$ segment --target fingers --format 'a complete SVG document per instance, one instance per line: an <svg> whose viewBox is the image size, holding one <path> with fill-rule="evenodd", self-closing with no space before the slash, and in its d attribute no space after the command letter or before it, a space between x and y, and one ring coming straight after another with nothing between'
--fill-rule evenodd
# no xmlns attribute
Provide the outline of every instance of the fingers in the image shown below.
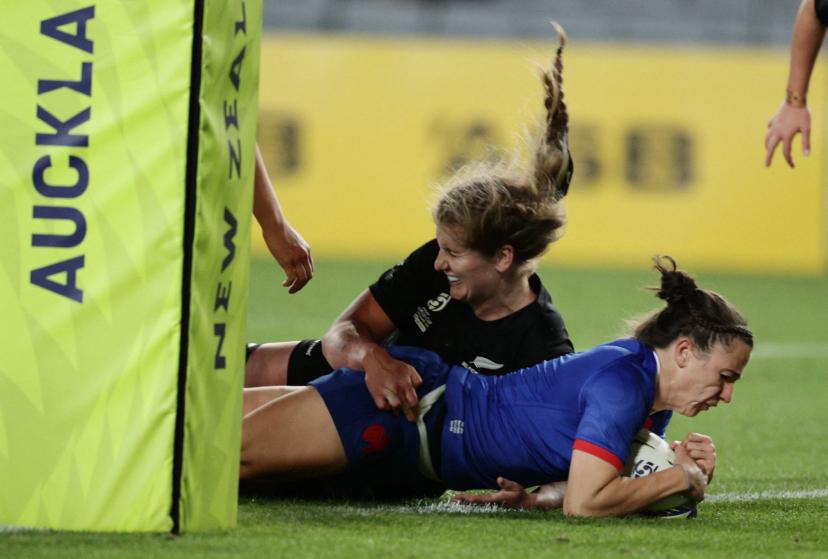
<svg viewBox="0 0 828 559"><path fill-rule="evenodd" d="M792 155L792 135L783 139L783 145L782 152L785 159L788 164L793 169L795 166Z"/></svg>
<svg viewBox="0 0 828 559"><path fill-rule="evenodd" d="M482 504L488 504L492 502L491 494L459 494L452 497L451 500L453 502L465 504L477 505Z"/></svg>
<svg viewBox="0 0 828 559"><path fill-rule="evenodd" d="M453 502L478 505L485 504L492 504L507 508L522 508L526 506L526 499L527 495L523 486L518 483L499 476L497 482L501 489L499 491L482 494L461 494L455 495L452 499Z"/></svg>
<svg viewBox="0 0 828 559"><path fill-rule="evenodd" d="M303 253L301 258L297 259L292 259L287 262L279 262L286 274L286 279L282 282L282 286L289 288L289 294L293 294L301 290L313 277L313 265L309 250Z"/></svg>
<svg viewBox="0 0 828 559"><path fill-rule="evenodd" d="M295 268L284 282L282 285L289 288L288 293L293 294L301 290L313 277L312 271L304 265Z"/></svg>
<svg viewBox="0 0 828 559"><path fill-rule="evenodd" d="M690 433L681 441L675 441L670 445L676 453L677 461L679 456L686 456L693 460L701 469L707 478L708 484L712 477L717 461L717 455L715 445L710 437L706 435L697 433Z"/></svg>
<svg viewBox="0 0 828 559"><path fill-rule="evenodd" d="M710 436L694 432L689 432L685 437L682 443L688 443L692 442L701 443L708 443L712 444L712 439Z"/></svg>
<svg viewBox="0 0 828 559"><path fill-rule="evenodd" d="M802 130L802 143L803 153L805 156L809 156L811 147L810 142L810 128L806 128Z"/></svg>
<svg viewBox="0 0 828 559"><path fill-rule="evenodd" d="M780 141L778 137L769 135L766 140L766 149L765 166L770 167L777 146Z"/></svg>
<svg viewBox="0 0 828 559"><path fill-rule="evenodd" d="M416 392L416 387L422 386L422 379L415 369L408 364L392 359L390 364L380 368L371 367L366 370L366 384L378 408L384 410L401 410L409 421L416 421L419 413L419 399Z"/></svg>
<svg viewBox="0 0 828 559"><path fill-rule="evenodd" d="M805 156L810 155L811 146L810 141L810 125L811 121L810 112L807 107L792 107L783 103L768 123L768 128L765 139L765 148L766 152L765 163L766 167L770 167L777 146L781 143L783 156L789 166L794 169L795 163L792 155L793 147L793 142L797 134L802 134L802 149Z"/></svg>

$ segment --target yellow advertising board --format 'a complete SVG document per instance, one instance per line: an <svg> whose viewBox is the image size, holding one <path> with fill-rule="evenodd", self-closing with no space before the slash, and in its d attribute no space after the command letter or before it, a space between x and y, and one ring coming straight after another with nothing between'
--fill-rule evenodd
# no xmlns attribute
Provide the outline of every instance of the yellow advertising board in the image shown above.
<svg viewBox="0 0 828 559"><path fill-rule="evenodd" d="M781 101L788 59L783 52L738 49L579 44L576 36L565 54L564 88L570 112L575 175L567 202L569 221L567 232L545 258L557 264L640 267L654 253L670 253L690 268L820 274L826 267L823 140L816 136L810 159L799 158L795 173L779 159L771 170L763 168L765 122ZM522 148L525 129L543 115L537 66L549 63L556 45L552 42L495 42L271 35L263 41L259 141L287 216L320 254L345 258L401 258L433 233L428 205L439 178L466 159L486 156L489 143L504 149ZM817 69L810 96L815 123L824 118L823 72Z"/></svg>

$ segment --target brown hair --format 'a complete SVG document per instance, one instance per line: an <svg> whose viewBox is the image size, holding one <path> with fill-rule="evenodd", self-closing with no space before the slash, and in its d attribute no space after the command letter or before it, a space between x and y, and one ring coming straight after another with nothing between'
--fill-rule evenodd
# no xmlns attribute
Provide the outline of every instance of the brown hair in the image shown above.
<svg viewBox="0 0 828 559"><path fill-rule="evenodd" d="M433 210L433 218L438 225L459 226L464 230L466 246L492 257L502 246L511 245L514 250L516 263L520 264L543 254L550 243L560 237L565 220L565 212L559 201L567 192L573 169L568 144L568 115L562 88L562 53L567 37L559 25L552 22L559 36L559 45L553 65L542 73L546 111L544 127L535 140L533 163L529 170L518 164L480 162L469 165L457 172L442 188L442 193Z"/></svg>
<svg viewBox="0 0 828 559"><path fill-rule="evenodd" d="M689 336L701 351L706 352L719 342L729 345L737 338L745 342L749 347L753 348L753 334L748 328L745 320L735 307L716 292L699 288L693 278L685 272L677 269L676 261L670 256L654 256L655 269L661 273L660 286L649 288L657 292L657 296L667 302L666 306L643 320L635 327L634 336L643 343L654 348L664 348L681 336Z"/></svg>

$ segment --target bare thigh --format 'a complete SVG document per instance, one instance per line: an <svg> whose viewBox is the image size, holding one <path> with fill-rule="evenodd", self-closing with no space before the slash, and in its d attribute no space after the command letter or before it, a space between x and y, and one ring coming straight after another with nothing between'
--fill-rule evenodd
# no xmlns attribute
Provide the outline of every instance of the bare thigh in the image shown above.
<svg viewBox="0 0 828 559"><path fill-rule="evenodd" d="M343 471L347 466L347 458L335 426L322 397L313 387L297 387L288 393L255 409L244 417L242 424L242 441L240 478L246 479L267 475L279 479L305 479L329 475Z"/></svg>
<svg viewBox="0 0 828 559"><path fill-rule="evenodd" d="M267 343L260 346L250 355L245 368L245 387L276 386L283 386L287 384L287 372L290 355L298 342L293 341L289 342Z"/></svg>
<svg viewBox="0 0 828 559"><path fill-rule="evenodd" d="M286 386L264 386L260 387L255 387L245 388L243 392L243 417L260 407L274 400L297 390L302 387Z"/></svg>

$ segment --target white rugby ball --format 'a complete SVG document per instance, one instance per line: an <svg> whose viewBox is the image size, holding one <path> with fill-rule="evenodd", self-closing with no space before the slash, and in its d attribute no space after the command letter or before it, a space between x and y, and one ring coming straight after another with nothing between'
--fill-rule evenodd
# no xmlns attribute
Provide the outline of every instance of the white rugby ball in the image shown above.
<svg viewBox="0 0 828 559"><path fill-rule="evenodd" d="M648 475L674 466L675 454L666 441L648 430L642 429L635 437L621 476L636 478ZM696 501L683 494L679 493L664 498L648 505L643 511L644 513L669 518L683 518L696 516Z"/></svg>

